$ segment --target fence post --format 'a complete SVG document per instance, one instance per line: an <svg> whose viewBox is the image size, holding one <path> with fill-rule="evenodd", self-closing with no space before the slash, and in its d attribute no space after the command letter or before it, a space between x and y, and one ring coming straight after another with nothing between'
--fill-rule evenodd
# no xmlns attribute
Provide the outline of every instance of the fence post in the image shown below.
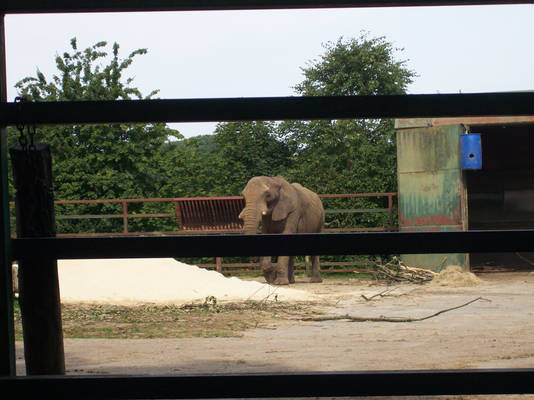
<svg viewBox="0 0 534 400"><path fill-rule="evenodd" d="M123 233L128 233L128 208L127 201L125 200L122 201L123 215Z"/></svg>
<svg viewBox="0 0 534 400"><path fill-rule="evenodd" d="M0 181L0 287L0 376L12 376L16 375L15 356L14 323L13 318L13 293L12 289L13 285L12 268L10 249L10 219L8 197L7 150L7 129L4 127L0 127L0 168L1 172Z"/></svg>
<svg viewBox="0 0 534 400"><path fill-rule="evenodd" d="M178 200L174 200L175 211L177 220L178 228L178 230L182 230L183 228L182 214L181 211Z"/></svg>
<svg viewBox="0 0 534 400"><path fill-rule="evenodd" d="M216 257L216 271L220 273L222 273L222 258L220 257Z"/></svg>
<svg viewBox="0 0 534 400"><path fill-rule="evenodd" d="M44 258L30 252L18 261L19 291L19 301L22 318L26 371L28 375L47 374L65 374L65 367L57 260ZM55 237L56 233L50 148L48 144L39 143L34 146L24 147L18 145L10 150L16 194L15 205L17 237Z"/></svg>

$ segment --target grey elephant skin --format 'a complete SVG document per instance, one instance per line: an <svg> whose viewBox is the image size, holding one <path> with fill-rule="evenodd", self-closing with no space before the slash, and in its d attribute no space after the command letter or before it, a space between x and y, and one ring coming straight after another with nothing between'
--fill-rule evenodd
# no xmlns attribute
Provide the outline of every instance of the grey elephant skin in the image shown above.
<svg viewBox="0 0 534 400"><path fill-rule="evenodd" d="M244 222L244 234L256 234L259 223L261 220L262 233L311 233L320 232L324 226L324 210L321 200L317 194L297 183L290 183L280 176L272 177L258 176L250 179L242 192L245 199L245 206L239 216ZM278 256L278 263L271 263L271 257L260 257L260 264L266 280L269 283L279 285L294 283L294 256ZM312 256L312 273L311 282L321 282L319 256Z"/></svg>

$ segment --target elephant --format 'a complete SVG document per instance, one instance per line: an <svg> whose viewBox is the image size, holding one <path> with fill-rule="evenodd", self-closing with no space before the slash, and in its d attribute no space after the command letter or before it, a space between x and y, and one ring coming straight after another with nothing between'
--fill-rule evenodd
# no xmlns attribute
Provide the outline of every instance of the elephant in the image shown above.
<svg viewBox="0 0 534 400"><path fill-rule="evenodd" d="M321 200L317 194L297 183L290 183L281 176L272 177L264 176L256 176L249 180L242 192L245 200L245 206L239 215L240 219L244 221L244 234L256 234L260 219L262 226L262 233L312 233L319 232L324 228L325 216L324 210ZM267 283L283 285L295 282L294 275L294 256L279 256L276 264L271 264L271 257L262 256L260 260L260 265ZM312 256L312 271L311 282L321 282L319 256Z"/></svg>

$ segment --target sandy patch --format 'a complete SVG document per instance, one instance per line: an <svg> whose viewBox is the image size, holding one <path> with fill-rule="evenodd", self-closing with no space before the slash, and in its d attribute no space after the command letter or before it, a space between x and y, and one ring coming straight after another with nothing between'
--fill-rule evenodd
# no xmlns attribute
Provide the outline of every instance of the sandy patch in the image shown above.
<svg viewBox="0 0 534 400"><path fill-rule="evenodd" d="M228 278L219 273L179 262L172 258L160 258L156 259L104 259L82 260L58 260L58 270L62 303L105 303L129 305L143 303L174 304L184 304L194 302L204 302L207 297L213 296L219 301L264 300L268 301L309 300L314 296L307 292L283 287L277 287L254 281L245 281L235 277Z"/></svg>

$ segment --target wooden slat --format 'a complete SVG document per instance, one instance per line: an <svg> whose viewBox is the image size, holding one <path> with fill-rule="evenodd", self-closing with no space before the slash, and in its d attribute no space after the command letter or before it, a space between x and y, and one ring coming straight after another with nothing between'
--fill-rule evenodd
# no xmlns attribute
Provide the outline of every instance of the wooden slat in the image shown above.
<svg viewBox="0 0 534 400"><path fill-rule="evenodd" d="M0 103L0 124L14 125L22 119L27 124L86 124L170 122L206 122L260 120L286 120L290 119L305 120L328 119L385 118L445 117L460 116L473 116L534 115L534 92L512 92L506 93L441 94L305 97L230 98L216 99L123 100L119 101L48 102L15 104L16 103Z"/></svg>
<svg viewBox="0 0 534 400"><path fill-rule="evenodd" d="M36 238L13 239L11 243L14 260L34 253L44 257L63 259L84 258L92 259L101 258L189 257L204 256L215 257L269 255L335 255L358 254L394 254L403 253L426 254L439 253L514 252L531 251L534 240L534 230L509 230L505 231L426 232L343 233L234 235L192 235L157 237Z"/></svg>
<svg viewBox="0 0 534 400"><path fill-rule="evenodd" d="M153 11L187 11L210 10L239 10L272 9L328 8L403 7L461 5L525 4L532 3L527 0L464 0L381 0L201 0L116 0L112 1L104 0L59 0L44 2L40 0L3 0L0 11L6 13L34 13L53 12L57 13L74 12L130 12Z"/></svg>
<svg viewBox="0 0 534 400"><path fill-rule="evenodd" d="M470 370L458 370L371 371L327 372L292 372L276 373L179 375L175 376L48 376L36 377L0 378L0 383L4 393L16 393L19 398L34 398L37 392L41 398L59 399L63 398L88 399L195 399L228 398L345 397L372 396L422 396L484 394L534 394L534 369Z"/></svg>

